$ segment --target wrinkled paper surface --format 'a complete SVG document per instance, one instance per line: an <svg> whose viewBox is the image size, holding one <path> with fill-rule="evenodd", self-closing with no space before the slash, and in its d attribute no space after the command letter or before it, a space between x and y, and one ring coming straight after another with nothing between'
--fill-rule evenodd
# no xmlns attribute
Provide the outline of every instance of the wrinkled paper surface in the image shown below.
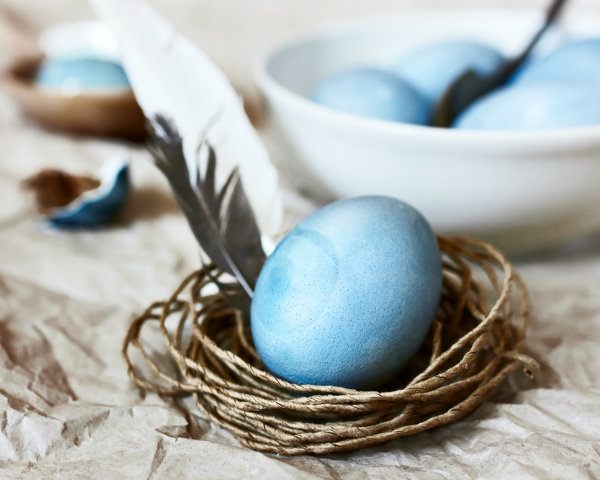
<svg viewBox="0 0 600 480"><path fill-rule="evenodd" d="M528 333L527 348L543 365L535 382L518 373L489 401L463 422L354 453L322 457L276 457L242 448L231 435L206 421L200 411L190 424L180 409L154 395L144 395L129 382L119 350L129 321L152 301L163 298L199 263L195 244L164 183L142 150L132 150L134 193L115 226L95 232L60 233L43 227L33 212L28 198L18 189L20 180L45 166L59 166L72 172L93 173L105 158L130 147L97 141L76 139L43 132L22 119L12 103L0 93L0 479L35 478L125 478L244 478L248 479L371 478L447 479L452 478L600 478L600 236L585 239L561 250L518 261L530 289L535 314ZM292 200L287 203L301 211L304 206Z"/></svg>

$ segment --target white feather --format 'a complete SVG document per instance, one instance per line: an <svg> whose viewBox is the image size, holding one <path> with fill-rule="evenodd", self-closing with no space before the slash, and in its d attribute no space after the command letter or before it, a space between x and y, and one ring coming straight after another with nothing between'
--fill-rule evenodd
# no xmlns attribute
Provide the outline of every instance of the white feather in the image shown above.
<svg viewBox="0 0 600 480"><path fill-rule="evenodd" d="M176 32L174 28L145 3L139 0L89 0L99 15L113 30L120 44L122 59L137 99L148 117L160 112L173 119L183 138L188 163L195 162L195 153L199 140L206 135L216 151L218 160L218 176L222 179L235 165L239 166L243 185L263 233L276 234L281 227L283 214L282 199L277 172L270 160L266 149L245 113L239 97L225 76L203 51L186 38Z"/></svg>

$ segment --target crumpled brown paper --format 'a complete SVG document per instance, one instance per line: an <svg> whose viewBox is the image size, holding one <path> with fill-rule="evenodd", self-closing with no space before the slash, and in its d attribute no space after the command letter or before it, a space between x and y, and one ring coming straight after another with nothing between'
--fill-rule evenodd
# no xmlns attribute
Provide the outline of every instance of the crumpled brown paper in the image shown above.
<svg viewBox="0 0 600 480"><path fill-rule="evenodd" d="M314 478L600 478L600 238L596 237L571 248L518 263L531 289L535 314L528 336L528 348L544 365L535 383L518 375L470 418L454 425L351 454L326 457L284 458L264 455L240 447L232 436L207 422L201 413L188 419L179 406L135 390L128 378L119 352L128 321L147 304L168 294L181 277L197 265L196 247L159 174L151 166L144 152L133 151L133 174L135 193L115 226L100 231L64 233L43 228L18 187L19 180L41 167L52 165L82 173L92 173L103 157L124 147L93 141L75 141L40 131L20 120L14 111L0 110L2 158L0 177L0 478Z"/></svg>
<svg viewBox="0 0 600 480"><path fill-rule="evenodd" d="M281 457L265 455L240 447L231 435L206 421L201 411L189 418L185 413L185 398L178 405L136 390L127 377L119 351L128 321L151 301L164 298L197 263L197 248L160 175L151 167L144 151L132 150L135 193L115 226L95 232L62 233L42 227L19 187L20 180L42 168L52 166L79 173L92 174L105 157L126 147L92 140L77 140L46 133L23 121L10 101L0 93L0 479L40 478L84 479L193 478L298 479L309 478L528 479L600 479L600 237L590 238L562 250L517 262L531 290L535 314L528 335L528 348L544 367L534 383L518 374L471 416L457 424L354 453L324 457Z"/></svg>

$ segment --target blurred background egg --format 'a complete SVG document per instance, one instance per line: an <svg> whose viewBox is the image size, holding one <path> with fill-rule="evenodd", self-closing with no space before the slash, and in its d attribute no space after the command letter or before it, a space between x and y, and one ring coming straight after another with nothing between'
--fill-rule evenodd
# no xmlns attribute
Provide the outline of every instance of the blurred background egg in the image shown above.
<svg viewBox="0 0 600 480"><path fill-rule="evenodd" d="M283 239L265 263L258 280L251 307L251 329L256 348L265 366L279 377L301 384L335 385L353 388L372 388L390 380L417 351L426 335L437 310L441 288L441 259L435 235L422 215L406 203L390 197L368 196L339 201L328 205L300 223Z"/></svg>
<svg viewBox="0 0 600 480"><path fill-rule="evenodd" d="M454 40L426 45L407 52L395 62L394 69L400 76L416 88L431 102L437 101L452 82L468 69L472 69L481 74L489 74L495 71L505 59L497 50L485 44L473 41Z"/></svg>
<svg viewBox="0 0 600 480"><path fill-rule="evenodd" d="M392 73L381 69L368 67L362 67L343 71L328 78L321 82L313 92L312 98L322 105L344 112L389 121L418 124L427 124L430 118L431 106L415 89Z"/></svg>
<svg viewBox="0 0 600 480"><path fill-rule="evenodd" d="M522 85L527 84L538 84L562 82L576 84L589 84L600 85L600 38L589 38L587 39L567 42L561 45L548 55L539 59L534 59L517 72L513 80L514 84Z"/></svg>
<svg viewBox="0 0 600 480"><path fill-rule="evenodd" d="M509 87L495 91L476 102L460 115L454 124L454 128L470 129L519 130L542 129L581 126L600 125L600 86L582 86L566 84L540 84Z"/></svg>
<svg viewBox="0 0 600 480"><path fill-rule="evenodd" d="M123 68L119 63L101 58L87 57L67 57L63 58L50 58L44 61L37 72L35 80L38 86L46 88L59 89L76 92L78 91L129 88L129 81Z"/></svg>

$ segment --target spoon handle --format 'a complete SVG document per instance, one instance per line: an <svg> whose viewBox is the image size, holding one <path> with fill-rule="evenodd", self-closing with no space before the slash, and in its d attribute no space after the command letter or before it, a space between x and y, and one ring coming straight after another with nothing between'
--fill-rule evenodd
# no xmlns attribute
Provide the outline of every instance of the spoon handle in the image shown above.
<svg viewBox="0 0 600 480"><path fill-rule="evenodd" d="M554 24L562 12L567 0L554 0L553 4L551 5L546 14L545 20L543 24L520 54L516 57L508 61L501 70L498 76L499 77L500 85L506 82L511 75L528 59L534 49L550 27Z"/></svg>
<svg viewBox="0 0 600 480"><path fill-rule="evenodd" d="M505 61L496 72L486 76L479 74L471 69L467 70L452 83L444 93L434 109L432 120L434 126L445 128L449 128L458 115L473 103L488 93L506 84L515 72L529 57L531 53L545 33L555 22L568 0L554 0L547 11L545 21L520 54L514 58Z"/></svg>

